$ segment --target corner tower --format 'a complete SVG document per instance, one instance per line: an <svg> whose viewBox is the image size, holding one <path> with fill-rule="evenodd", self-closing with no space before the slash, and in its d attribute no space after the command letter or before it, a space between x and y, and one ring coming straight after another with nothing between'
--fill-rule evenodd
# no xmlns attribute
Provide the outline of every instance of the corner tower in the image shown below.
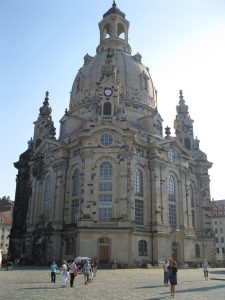
<svg viewBox="0 0 225 300"><path fill-rule="evenodd" d="M181 143L189 150L193 150L193 142L194 138L193 127L193 122L194 122L190 117L188 109L188 107L185 103L182 90L180 90L179 101L179 103L176 108L177 112L176 118L174 122L174 127L176 135L176 136Z"/></svg>
<svg viewBox="0 0 225 300"><path fill-rule="evenodd" d="M51 114L52 110L50 106L49 105L49 100L48 95L49 97L49 93L47 90L45 97L43 104L43 105L39 110L40 112L37 121L34 122L35 127L34 128L34 145L35 149L38 147L45 138L55 138L55 129L54 124L52 120Z"/></svg>

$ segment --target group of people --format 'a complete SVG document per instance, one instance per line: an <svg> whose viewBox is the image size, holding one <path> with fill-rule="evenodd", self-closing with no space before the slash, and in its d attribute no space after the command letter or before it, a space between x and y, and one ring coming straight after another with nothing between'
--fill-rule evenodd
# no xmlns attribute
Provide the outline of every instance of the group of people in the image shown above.
<svg viewBox="0 0 225 300"><path fill-rule="evenodd" d="M70 261L66 262L66 260L63 260L60 269L60 280L61 286L65 288L67 284L68 278L70 282L70 287L73 287L75 278L78 274L78 267L75 261ZM86 260L84 264L81 267L81 271L83 272L85 285L92 281L94 276L96 276L97 268L97 264L95 263L91 264L90 260ZM51 275L51 282L54 283L56 282L56 274L58 267L54 260L50 267Z"/></svg>
<svg viewBox="0 0 225 300"><path fill-rule="evenodd" d="M163 264L164 276L164 285L167 286L168 286L170 282L170 288L171 296L174 297L176 292L175 287L177 284L177 264L175 260L174 259L170 259L168 263L168 260L165 260L165 263Z"/></svg>

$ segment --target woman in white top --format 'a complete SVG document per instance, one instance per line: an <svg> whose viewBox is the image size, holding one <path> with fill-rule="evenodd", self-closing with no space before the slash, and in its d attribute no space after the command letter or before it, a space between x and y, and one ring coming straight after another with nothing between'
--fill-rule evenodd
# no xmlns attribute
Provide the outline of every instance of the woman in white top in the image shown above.
<svg viewBox="0 0 225 300"><path fill-rule="evenodd" d="M66 260L62 261L62 265L60 269L60 279L61 285L62 287L66 287L67 277L68 279L67 268L66 261L64 261Z"/></svg>

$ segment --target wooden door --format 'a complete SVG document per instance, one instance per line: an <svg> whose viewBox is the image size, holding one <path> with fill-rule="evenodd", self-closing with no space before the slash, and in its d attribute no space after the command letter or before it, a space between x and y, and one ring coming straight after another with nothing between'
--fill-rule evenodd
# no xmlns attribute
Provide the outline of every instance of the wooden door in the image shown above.
<svg viewBox="0 0 225 300"><path fill-rule="evenodd" d="M100 245L99 248L99 263L109 263L109 245Z"/></svg>

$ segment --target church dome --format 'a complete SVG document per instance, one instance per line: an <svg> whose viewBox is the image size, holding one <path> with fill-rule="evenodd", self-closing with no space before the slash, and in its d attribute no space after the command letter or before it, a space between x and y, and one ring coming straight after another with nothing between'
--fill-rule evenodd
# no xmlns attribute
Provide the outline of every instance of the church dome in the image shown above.
<svg viewBox="0 0 225 300"><path fill-rule="evenodd" d="M155 92L154 88L153 83L148 70L139 60L140 56L139 54L132 56L124 51L118 49L114 49L114 58L115 64L117 71L117 77L120 84L120 96L126 100L132 100L137 102L143 104L155 107ZM93 58L89 57L82 68L79 71L75 79L72 90L71 97L71 107L83 99L88 92L88 98L91 97L91 98L95 97L95 93L97 85L102 75L102 68L104 67L108 54L108 49L99 53Z"/></svg>
<svg viewBox="0 0 225 300"><path fill-rule="evenodd" d="M100 43L97 49L97 53L93 58L87 54L84 58L84 64L78 72L74 81L71 93L70 108L75 107L81 103L90 100L97 100L98 95L97 95L96 91L103 74L103 69L108 67L114 68L119 88L119 97L125 101L131 101L141 105L146 105L153 108L156 108L156 98L155 89L148 68L143 65L141 61L141 56L138 52L136 55L131 55L131 48L128 42L128 35L129 23L125 18L125 14L119 10L114 2L111 9L109 9L103 16L103 20L99 23L100 33ZM111 65L106 61L111 60Z"/></svg>

